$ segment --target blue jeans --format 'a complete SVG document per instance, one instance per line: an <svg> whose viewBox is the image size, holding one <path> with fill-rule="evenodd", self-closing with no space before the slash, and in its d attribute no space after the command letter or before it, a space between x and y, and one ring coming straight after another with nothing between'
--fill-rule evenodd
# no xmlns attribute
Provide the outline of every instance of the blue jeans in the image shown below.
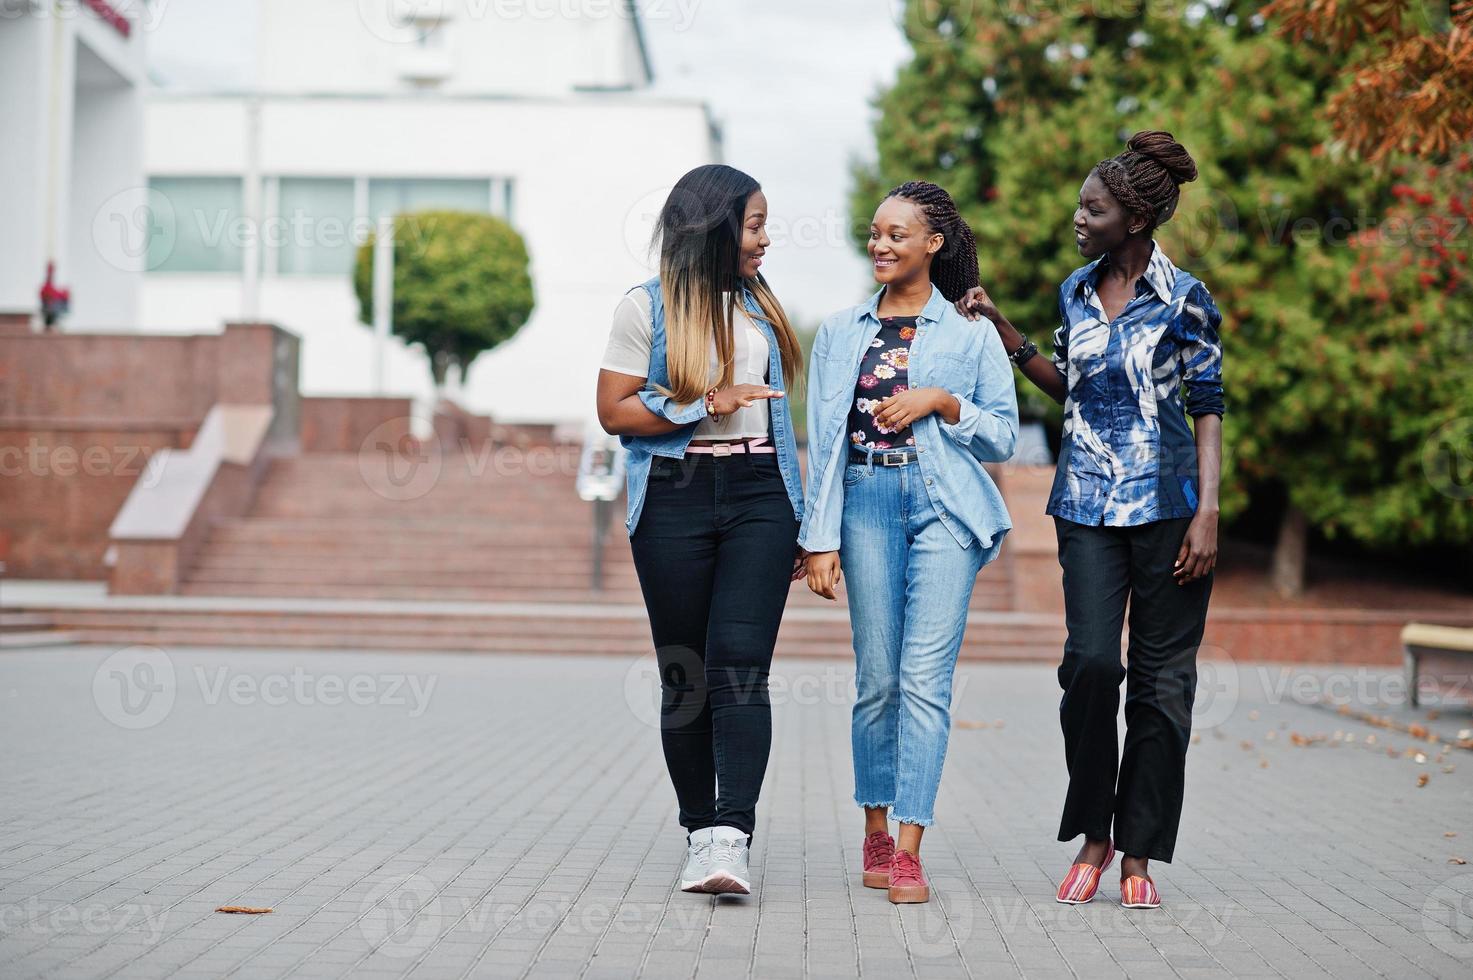
<svg viewBox="0 0 1473 980"><path fill-rule="evenodd" d="M856 658L858 694L851 723L857 804L866 807L889 807L899 822L928 826L933 822L933 809L949 738L952 680L975 578L997 546L984 550L976 540L963 549L947 529L930 499L920 467L849 463L845 469L840 558L846 585Z"/></svg>

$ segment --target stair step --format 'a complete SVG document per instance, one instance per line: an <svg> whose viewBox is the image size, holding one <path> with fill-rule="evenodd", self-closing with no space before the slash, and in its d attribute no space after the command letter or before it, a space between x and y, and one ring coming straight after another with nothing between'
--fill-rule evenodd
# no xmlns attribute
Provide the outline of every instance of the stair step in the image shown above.
<svg viewBox="0 0 1473 980"><path fill-rule="evenodd" d="M53 620L48 616L33 613L11 612L0 612L0 634L15 633L30 631L45 630L51 628L54 624Z"/></svg>
<svg viewBox="0 0 1473 980"><path fill-rule="evenodd" d="M33 630L27 630L21 632L0 634L0 649L7 650L30 649L89 642L85 637L85 631Z"/></svg>
<svg viewBox="0 0 1473 980"><path fill-rule="evenodd" d="M448 638L411 633L317 633L200 629L99 627L75 630L67 642L123 645L139 643L176 646L402 650L415 652L456 651L496 653L595 654L641 657L652 653L648 638L589 638L505 636L485 634ZM1057 661L1060 645L990 643L965 641L959 655L962 660ZM850 658L853 651L847 636L820 640L788 640L780 636L775 656Z"/></svg>

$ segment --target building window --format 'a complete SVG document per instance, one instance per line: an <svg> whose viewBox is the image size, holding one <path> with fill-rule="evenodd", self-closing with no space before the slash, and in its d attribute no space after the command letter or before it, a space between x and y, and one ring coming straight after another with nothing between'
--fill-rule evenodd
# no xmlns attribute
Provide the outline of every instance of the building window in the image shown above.
<svg viewBox="0 0 1473 980"><path fill-rule="evenodd" d="M370 219L427 209L452 210L486 214L492 213L491 181L484 179L376 179L370 179L368 198Z"/></svg>
<svg viewBox="0 0 1473 980"><path fill-rule="evenodd" d="M279 275L347 275L352 269L356 246L361 243L355 238L354 180L350 179L282 177L279 181L277 216L271 244L277 247L276 270Z"/></svg>
<svg viewBox="0 0 1473 980"><path fill-rule="evenodd" d="M147 267L150 271L242 273L245 236L248 232L242 214L242 180L238 177L152 177L149 181L152 205L148 231Z"/></svg>

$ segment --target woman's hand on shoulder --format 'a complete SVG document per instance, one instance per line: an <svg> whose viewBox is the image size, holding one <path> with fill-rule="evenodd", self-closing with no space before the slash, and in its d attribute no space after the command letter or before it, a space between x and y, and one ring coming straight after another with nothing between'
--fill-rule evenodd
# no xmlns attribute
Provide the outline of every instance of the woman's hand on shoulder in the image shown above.
<svg viewBox="0 0 1473 980"><path fill-rule="evenodd" d="M955 306L958 312L968 319L975 321L983 316L995 322L998 318L997 308L984 288L979 285L970 289L956 301Z"/></svg>

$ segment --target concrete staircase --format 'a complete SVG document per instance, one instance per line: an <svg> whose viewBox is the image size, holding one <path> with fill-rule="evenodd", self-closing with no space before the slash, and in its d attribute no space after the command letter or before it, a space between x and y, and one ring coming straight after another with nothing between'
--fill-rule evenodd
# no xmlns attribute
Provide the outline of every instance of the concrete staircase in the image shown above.
<svg viewBox="0 0 1473 980"><path fill-rule="evenodd" d="M576 498L572 473L499 472L485 460L454 453L441 458L437 478L397 486L357 454L313 453L275 461L247 517L217 523L185 579L181 597L125 597L132 600L43 610L85 642L497 652L603 653L634 657L650 652L650 637L623 522L623 502L612 505L602 590L591 587L594 506ZM1062 645L1062 624L1054 617L1011 613L1009 562L1004 556L979 575L963 657L1055 660ZM847 611L796 584L779 641L779 656L851 656Z"/></svg>
<svg viewBox="0 0 1473 980"><path fill-rule="evenodd" d="M30 612L0 612L0 650L17 650L71 644L86 641L81 632L57 629L55 620L52 616Z"/></svg>

